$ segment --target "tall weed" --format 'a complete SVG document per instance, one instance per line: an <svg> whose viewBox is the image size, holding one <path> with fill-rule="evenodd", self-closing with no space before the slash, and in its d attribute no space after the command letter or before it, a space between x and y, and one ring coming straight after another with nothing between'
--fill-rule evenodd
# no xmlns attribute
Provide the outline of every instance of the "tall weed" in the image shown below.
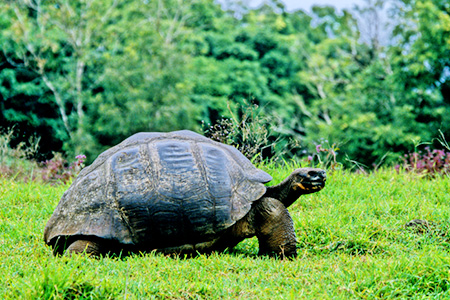
<svg viewBox="0 0 450 300"><path fill-rule="evenodd" d="M39 149L39 138L34 137L29 139L28 143L21 142L14 146L11 144L15 134L14 129L9 129L6 133L0 134L0 177L11 178L24 181L35 180L52 183L65 183L77 176L80 171L84 166L86 156L82 155L76 156L74 161L70 162L63 158L62 154L58 153L54 153L54 158L40 163L34 159Z"/></svg>
<svg viewBox="0 0 450 300"><path fill-rule="evenodd" d="M30 138L27 143L21 142L14 146L12 144L15 133L13 127L0 135L0 177L12 177L24 180L35 180L37 175L34 171L38 169L38 164L32 159L37 153L39 146L39 138L35 137Z"/></svg>

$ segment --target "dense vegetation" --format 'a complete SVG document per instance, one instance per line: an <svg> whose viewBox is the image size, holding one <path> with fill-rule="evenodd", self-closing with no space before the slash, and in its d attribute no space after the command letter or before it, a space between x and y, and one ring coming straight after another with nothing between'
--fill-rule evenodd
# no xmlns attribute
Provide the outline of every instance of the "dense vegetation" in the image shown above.
<svg viewBox="0 0 450 300"><path fill-rule="evenodd" d="M24 182L0 177L0 265L3 273L0 279L0 298L5 299L391 299L447 299L450 295L449 221L450 217L450 176L422 179L413 173L396 173L393 169L377 171L368 175L337 171L330 173L325 189L315 194L303 196L289 209L294 220L298 242L298 257L290 262L256 256L258 250L257 239L243 241L234 251L189 259L170 257L153 253L122 258L54 257L51 249L43 243L43 229L67 185L47 185L34 181ZM293 168L265 165L264 169L274 176L275 183L282 180ZM414 219L424 219L430 222L422 227L408 227L404 224Z"/></svg>
<svg viewBox="0 0 450 300"><path fill-rule="evenodd" d="M133 0L91 0L75 1L8 0L0 2L0 126L5 130L14 126L16 144L35 136L40 138L39 161L49 157L53 151L64 152L71 157L86 153L88 162L93 160L99 152L138 131L167 131L185 128L201 132L227 118L250 123L255 119L245 114L250 106L259 120L253 128L265 130L267 146L276 144L278 148L266 150L263 156L270 157L277 151L289 156L300 156L315 153L316 146L339 148L345 164L356 161L370 167L384 160L391 161L410 151L422 141L434 142L440 130L445 138L450 135L450 10L447 0L391 0L388 12L383 10L383 1L367 1L367 5L356 10L339 12L330 7L314 7L310 15L302 11L287 12L279 0L268 0L260 8L251 10L239 1L227 0L222 7L212 0L167 0L155 1ZM387 29L380 27L379 17L386 13L392 21Z"/></svg>

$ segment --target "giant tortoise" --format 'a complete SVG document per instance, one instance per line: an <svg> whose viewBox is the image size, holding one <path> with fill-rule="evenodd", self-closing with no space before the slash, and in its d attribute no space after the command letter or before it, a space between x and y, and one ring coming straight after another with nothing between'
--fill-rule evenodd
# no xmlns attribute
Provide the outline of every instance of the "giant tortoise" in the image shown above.
<svg viewBox="0 0 450 300"><path fill-rule="evenodd" d="M296 239L293 222L286 208L302 195L319 191L324 187L326 179L325 171L313 168L297 169L278 185L267 187L263 184L271 181L272 177L256 167L234 147L217 142L191 131L183 130L165 133L137 133L101 154L91 165L83 169L64 194L45 228L44 237L46 243L54 248L54 254L85 252L95 256L111 253L147 252L155 250L167 253L205 253L232 248L244 239L256 236L259 242L259 254L265 254L292 257L296 257Z"/></svg>

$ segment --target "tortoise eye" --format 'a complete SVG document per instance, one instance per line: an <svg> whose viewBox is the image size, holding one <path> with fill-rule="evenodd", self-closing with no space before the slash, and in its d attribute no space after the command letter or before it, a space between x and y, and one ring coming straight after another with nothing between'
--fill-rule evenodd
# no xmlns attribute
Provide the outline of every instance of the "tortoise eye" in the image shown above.
<svg viewBox="0 0 450 300"><path fill-rule="evenodd" d="M322 180L326 179L326 172L322 170L312 170L308 172L308 177L312 180Z"/></svg>

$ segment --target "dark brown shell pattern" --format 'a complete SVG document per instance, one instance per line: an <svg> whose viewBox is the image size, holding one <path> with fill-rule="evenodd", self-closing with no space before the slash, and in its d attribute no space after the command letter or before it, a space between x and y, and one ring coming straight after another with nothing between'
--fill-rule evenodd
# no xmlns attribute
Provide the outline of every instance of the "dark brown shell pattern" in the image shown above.
<svg viewBox="0 0 450 300"><path fill-rule="evenodd" d="M129 245L136 245L142 248L158 249L211 240L244 216L250 209L252 202L260 198L266 191L264 184L272 179L270 175L258 169L234 147L215 142L191 131L184 130L166 133L138 133L100 155L93 163L82 171L63 196L45 228L44 238L46 243L55 247L58 241L77 236L88 236L101 238Z"/></svg>

